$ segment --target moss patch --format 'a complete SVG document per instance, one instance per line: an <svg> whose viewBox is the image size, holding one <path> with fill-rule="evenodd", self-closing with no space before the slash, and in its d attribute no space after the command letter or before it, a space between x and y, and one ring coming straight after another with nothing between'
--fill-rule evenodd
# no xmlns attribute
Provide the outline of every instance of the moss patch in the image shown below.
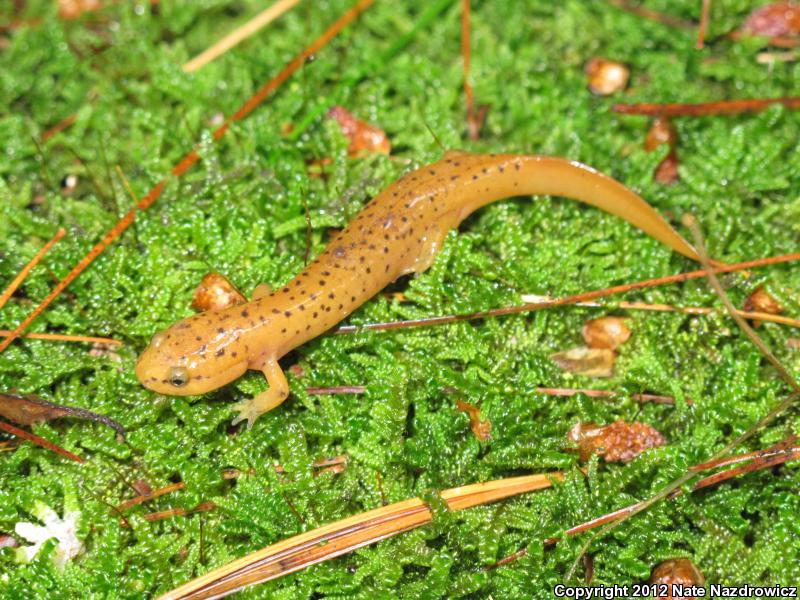
<svg viewBox="0 0 800 600"><path fill-rule="evenodd" d="M729 319L631 312L633 337L623 348L615 379L599 382L563 375L546 356L578 343L583 321L604 311L575 307L426 329L318 338L282 361L303 366L304 378L290 377L292 398L259 420L252 431L229 432L230 403L264 388L256 373L202 399L161 398L140 387L133 374L134 359L153 333L188 313L191 293L205 271L219 270L248 292L261 281L280 286L303 267L306 201L313 221L312 253L321 252L331 228L341 228L369 198L409 168L441 157L429 126L446 147L553 154L581 160L632 186L666 215L698 214L715 257L730 261L795 251L800 233L800 122L779 106L758 115L679 120L681 182L665 189L651 180L660 157L642 151L646 119L612 115L609 101L586 92L582 64L594 54L624 60L633 70L628 101L687 101L798 94L799 63L757 64L758 43L715 42L701 52L693 48L695 34L640 19L603 2L494 0L473 5L473 72L476 100L491 107L481 142L466 142L459 49L460 10L455 2L399 55L355 86L339 86L385 50L420 17L413 3L378 3L216 146L208 133L213 115L229 113L350 4L343 0L303 3L270 28L192 76L179 66L261 6L258 2L207 0L149 3L119 3L77 22L59 23L52 2L28 2L26 16L42 18L40 25L15 29L0 56L0 282L9 281L60 225L70 231L0 313L0 326L12 329L132 203L112 168L119 164L141 197L200 138L203 163L167 188L161 199L38 319L32 330L107 335L123 340L120 363L89 355L86 345L19 341L0 356L0 386L110 415L129 429L127 446L101 425L76 421L37 426L34 431L91 460L83 467L28 444L0 455L0 531L11 532L40 499L61 513L66 503L78 502L86 552L60 573L44 553L30 565L17 566L9 549L0 551L0 592L9 597L141 597L163 591L253 550L318 525L434 489L529 472L566 469L568 481L557 488L466 512L244 593L243 597L544 597L562 579L584 539L570 539L547 551L541 542L573 525L647 496L761 417L787 390ZM693 266L617 219L569 201L522 198L487 206L452 235L430 271L396 285L412 302L400 304L377 297L350 317L353 324L508 306L525 293L563 295L686 270ZM596 583L630 583L645 579L654 563L674 555L691 556L712 583L792 583L800 581L800 472L790 464L659 505L593 546ZM671 442L626 466L600 466L585 480L564 443L566 430L579 419L605 423L621 418L654 424ZM395 156L347 160L346 142L333 124L316 120L295 142L281 137L282 124L302 122L322 95L337 95L351 111L388 131ZM800 313L798 267L779 266L724 278L736 303L763 282L794 316ZM638 406L634 401L546 397L533 390L541 385L655 392L695 399L695 407ZM707 284L699 281L650 291L629 298L694 306L720 306ZM156 487L183 480L186 489L130 510L126 529L111 508L134 494L129 484L141 478ZM493 439L479 444L446 388L454 388L492 421ZM714 2L712 35L736 26L752 8L750 1ZM769 324L759 330L777 354L797 373L800 353L786 348L793 331ZM215 511L151 523L141 518L148 512L212 501ZM792 414L752 440L752 448L765 447L799 428ZM362 396L308 396L305 386L363 385L369 390ZM345 473L314 475L313 460L345 453L351 458ZM700 2L658 0L647 5L696 20ZM77 111L76 124L38 147L34 141L46 128ZM508 566L485 573L479 569L525 546L530 554ZM310 178L306 162L331 156L330 177ZM80 179L72 195L63 194L58 182L69 173ZM232 482L221 477L225 468L256 471Z"/></svg>

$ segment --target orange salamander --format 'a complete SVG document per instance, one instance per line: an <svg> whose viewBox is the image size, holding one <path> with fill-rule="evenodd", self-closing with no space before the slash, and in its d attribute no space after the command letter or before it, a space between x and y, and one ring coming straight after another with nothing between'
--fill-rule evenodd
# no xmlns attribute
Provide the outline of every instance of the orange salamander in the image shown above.
<svg viewBox="0 0 800 600"><path fill-rule="evenodd" d="M271 294L259 285L249 303L186 317L154 337L137 362L136 375L145 387L167 395L198 395L214 390L238 378L250 368L264 373L270 389L234 406L239 413L233 424L246 420L251 427L258 416L280 405L289 395L289 386L278 360L290 351L333 327L391 282L404 274L424 272L432 263L448 232L479 207L511 196L540 195L562 196L588 203L624 219L677 252L697 261L696 251L657 212L638 195L615 180L583 164L554 157L502 154L482 155L451 151L440 161L412 171L375 196L345 229L336 235L323 252L287 285Z"/></svg>

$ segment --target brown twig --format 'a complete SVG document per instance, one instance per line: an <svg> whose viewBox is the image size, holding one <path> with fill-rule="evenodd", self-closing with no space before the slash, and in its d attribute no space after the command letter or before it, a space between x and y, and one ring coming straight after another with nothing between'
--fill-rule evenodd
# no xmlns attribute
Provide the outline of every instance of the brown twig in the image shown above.
<svg viewBox="0 0 800 600"><path fill-rule="evenodd" d="M706 32L708 26L710 11L711 0L702 0L702 8L701 17L698 29L698 35L695 48L699 50L704 48L704 44Z"/></svg>
<svg viewBox="0 0 800 600"><path fill-rule="evenodd" d="M541 394L555 396L563 396L567 397L579 394L583 394L590 397L613 397L623 395L618 392L603 390L564 388L558 388L536 387L535 391ZM643 393L635 393L630 396L632 400L642 403L649 402L658 404L675 405L675 399L669 396ZM690 399L685 399L686 404L690 406L694 404L694 401Z"/></svg>
<svg viewBox="0 0 800 600"><path fill-rule="evenodd" d="M342 386L320 387L310 387L306 388L306 392L311 395L345 394L362 394L366 392L366 386L352 385L354 386Z"/></svg>
<svg viewBox="0 0 800 600"><path fill-rule="evenodd" d="M627 0L608 0L609 3L627 12L671 27L689 30L696 28L696 23L650 9L643 6L634 5Z"/></svg>
<svg viewBox="0 0 800 600"><path fill-rule="evenodd" d="M66 233L66 229L60 228L57 232L36 254L29 263L24 266L0 296L0 309L4 306L31 271L58 241L63 238Z"/></svg>
<svg viewBox="0 0 800 600"><path fill-rule="evenodd" d="M295 6L300 0L278 0L272 5L215 43L210 47L182 66L183 72L190 73L196 71L248 38Z"/></svg>
<svg viewBox="0 0 800 600"><path fill-rule="evenodd" d="M277 578L431 522L433 513L421 498L413 498L338 521L298 535L248 555L193 580L161 596L161 600L216 598L222 597L245 587ZM562 479L561 472L547 474L526 476L469 485L443 491L440 495L451 510L459 510L496 501L516 495L550 487L553 481Z"/></svg>
<svg viewBox="0 0 800 600"><path fill-rule="evenodd" d="M471 313L388 322L341 326L331 332L336 335L356 333L362 331L377 331L437 325L540 310L560 306L575 304L622 293L701 278L707 275L707 270L697 270L658 278L615 286L542 302L538 302ZM752 268L800 260L800 252L770 257L726 265L714 266L713 271L717 273L735 272Z"/></svg>
<svg viewBox="0 0 800 600"><path fill-rule="evenodd" d="M662 304L620 301L611 306L598 302L577 302L575 306L599 308L615 308L629 310L636 310L656 312L676 312L694 315L710 315L720 312L715 309L707 307L684 307ZM741 310L737 309L736 313L745 318L751 320L772 322L800 328L800 320L780 315L762 312ZM522 300L526 302L533 302L550 299L534 295L522 295Z"/></svg>
<svg viewBox="0 0 800 600"><path fill-rule="evenodd" d="M246 117L296 71L304 65L309 57L317 52L328 43L344 28L372 4L373 0L358 0L352 8L347 11L322 34L295 57L273 78L264 85L218 128L211 133L214 140L218 140L225 134L232 124ZM0 352L4 351L92 262L134 222L138 212L146 210L159 198L169 180L165 178L159 182L103 237L56 286L46 297L14 330L10 336L0 343ZM201 158L197 149L192 149L171 171L172 177L179 178Z"/></svg>
<svg viewBox="0 0 800 600"><path fill-rule="evenodd" d="M668 117L722 115L733 115L751 112L760 112L774 104L782 104L787 108L793 110L800 108L800 97L783 97L779 98L767 98L724 100L702 103L666 103L662 104L652 103L626 104L614 104L612 110L619 114L648 116L653 117L661 116Z"/></svg>
<svg viewBox="0 0 800 600"><path fill-rule="evenodd" d="M43 143L62 131L74 124L77 118L77 114L73 113L51 127L44 131L40 137L40 142Z"/></svg>
<svg viewBox="0 0 800 600"><path fill-rule="evenodd" d="M6 432L31 442L39 446L54 452L79 463L84 464L86 461L82 458L51 442L39 436L4 422L0 420L0 429Z"/></svg>
<svg viewBox="0 0 800 600"><path fill-rule="evenodd" d="M696 482L692 488L693 492L722 482L742 474L775 466L796 459L800 459L800 447L786 447L788 440L767 449L734 457L729 460L755 460L750 464L711 475ZM612 523L638 509L644 503L637 503L597 517L566 530L563 536L573 536L608 523ZM522 548L516 552L499 560L484 569L489 570L509 564L528 554L527 548ZM713 461L699 464L689 468L690 471L703 470L729 463ZM544 545L551 546L559 542L560 537L552 537L544 540ZM669 496L670 500L681 494L679 488Z"/></svg>
<svg viewBox="0 0 800 600"><path fill-rule="evenodd" d="M211 510L217 506L213 501L206 501L191 509L179 508L181 507L146 514L143 517L146 521L153 522L167 519L172 517L189 515L199 512Z"/></svg>

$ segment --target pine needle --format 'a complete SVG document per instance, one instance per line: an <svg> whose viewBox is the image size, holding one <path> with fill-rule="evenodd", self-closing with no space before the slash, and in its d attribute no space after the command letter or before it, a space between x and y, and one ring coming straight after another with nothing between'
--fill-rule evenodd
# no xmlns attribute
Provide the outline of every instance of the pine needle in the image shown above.
<svg viewBox="0 0 800 600"><path fill-rule="evenodd" d="M241 558L191 581L161 596L160 600L219 598L248 586L268 581L336 557L431 522L433 515L427 504L419 498L412 498L335 522L277 543ZM498 480L449 489L440 493L450 510L460 510L496 501L516 495L550 487L553 480L563 480L560 471Z"/></svg>

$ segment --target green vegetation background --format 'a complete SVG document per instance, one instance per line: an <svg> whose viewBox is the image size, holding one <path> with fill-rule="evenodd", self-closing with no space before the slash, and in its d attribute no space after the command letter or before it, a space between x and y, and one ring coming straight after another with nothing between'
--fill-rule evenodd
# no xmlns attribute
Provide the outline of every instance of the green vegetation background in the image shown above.
<svg viewBox="0 0 800 600"><path fill-rule="evenodd" d="M679 120L681 181L672 187L657 186L650 175L664 153L646 154L641 147L648 120L611 114L612 101L688 101L797 94L798 62L756 63L761 42L714 41L703 52L693 49L695 32L672 29L620 11L604 1L474 1L472 74L477 102L491 106L481 141L469 143L465 133L457 1L395 57L354 87L336 88L415 24L423 3L379 2L216 146L208 133L213 115L229 113L351 4L348 0L304 2L277 23L192 76L179 66L263 6L256 1L186 0L175 2L121 2L76 22L59 22L52 2L28 2L26 16L43 18L40 25L13 30L0 54L0 279L8 282L60 225L69 232L0 314L0 327L13 328L132 203L112 168L119 164L140 197L199 139L203 163L168 188L161 199L35 322L34 330L114 336L124 341L120 362L90 355L88 346L24 340L0 355L0 386L110 415L129 429L128 445L100 424L65 420L35 427L36 432L91 460L83 467L28 444L0 455L0 531L11 532L40 499L57 510L78 506L85 552L60 573L44 552L28 566L16 565L11 549L0 550L0 594L10 598L139 597L162 592L255 549L330 521L433 490L506 476L564 469L568 480L556 489L450 515L439 514L434 524L244 593L242 598L377 597L549 597L586 538L571 539L545 550L541 541L585 520L647 496L753 423L788 392L732 322L721 316L631 313L633 338L623 347L613 380L589 380L560 373L547 354L579 344L581 323L606 311L574 307L443 327L318 338L282 361L303 366L304 377L290 376L292 398L249 431L229 429L231 403L264 388L256 373L202 399L166 398L142 389L133 375L134 360L153 333L189 313L190 295L205 271L222 271L247 292L261 281L280 286L302 268L306 241L304 201L311 209L313 254L372 196L412 166L436 160L442 153L427 127L449 148L554 154L584 161L632 186L672 220L694 211L706 230L713 255L728 262L797 250L800 231L798 115L776 107L756 116ZM348 319L360 323L478 310L518 303L521 293L568 294L690 269L694 266L621 221L572 201L511 199L482 210L451 235L430 272L395 284L412 301L401 305L378 296ZM791 463L659 505L593 545L595 584L645 581L653 565L670 556L690 556L713 583L796 584L800 579L800 471ZM588 480L563 440L578 419L606 423L620 418L650 422L671 442L626 466L592 464ZM338 90L346 107L388 132L394 156L347 160L346 143L335 125L318 120L295 142L281 136L282 125L302 121L318 100ZM763 282L794 316L800 314L798 267L789 264L724 279L736 303ZM609 100L587 93L582 64L596 54L625 61L633 69L630 90ZM699 280L628 297L678 305L721 306L707 284ZM135 494L127 483L142 478L155 487L183 480L187 488L134 508L124 529L112 507ZM756 2L713 2L711 38L739 25ZM492 440L479 444L453 403L458 396L478 405L493 426ZM538 385L619 389L623 399L553 398L533 392ZM800 355L786 346L792 331L768 323L760 333L796 374ZM754 438L751 448L765 447L800 429L795 412ZM143 514L212 500L214 511L149 523ZM698 19L699 1L654 0L647 5L687 19ZM305 386L367 384L366 395L308 396ZM314 476L313 460L342 453L350 457L344 473ZM678 406L638 406L628 395L641 391L675 395ZM77 123L37 148L34 138L74 111ZM332 156L329 178L310 178L307 162ZM481 568L525 546L529 555L488 573ZM58 182L69 173L80 177L73 195L62 194ZM226 482L224 468L255 469L255 474Z"/></svg>

